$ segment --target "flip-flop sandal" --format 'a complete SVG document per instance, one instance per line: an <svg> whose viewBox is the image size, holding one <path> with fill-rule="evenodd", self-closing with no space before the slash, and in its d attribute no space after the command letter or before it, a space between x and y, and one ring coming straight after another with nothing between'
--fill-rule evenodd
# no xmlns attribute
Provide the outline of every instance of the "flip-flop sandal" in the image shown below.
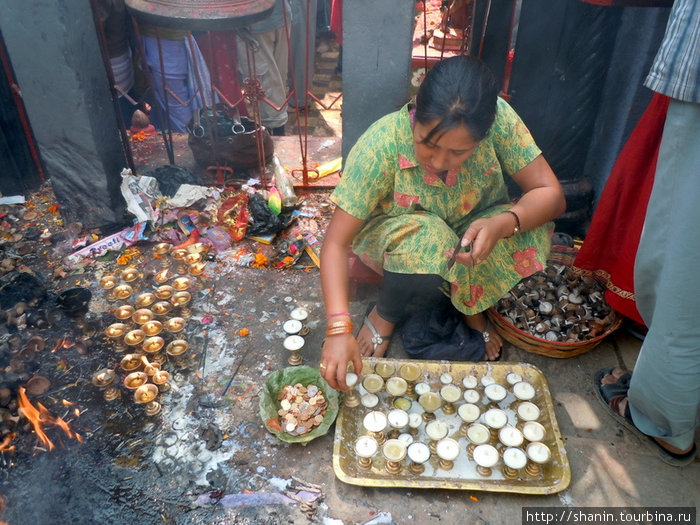
<svg viewBox="0 0 700 525"><path fill-rule="evenodd" d="M598 386L597 391L602 397L603 402L609 403L612 398L620 396L626 396L629 388L631 377L631 373L626 373L619 377L615 383L607 384L601 384L602 379L607 375L612 373L616 367L608 367L597 372L594 378L594 384Z"/></svg>
<svg viewBox="0 0 700 525"><path fill-rule="evenodd" d="M597 374L594 385L597 396L613 417L617 422L641 438L646 438L651 444L655 445L655 449L661 460L670 465L678 467L684 466L694 462L697 449L695 443L689 452L681 454L677 454L670 451L665 448L651 436L645 434L637 428L632 419L629 404L629 400L626 406L624 416L620 415L617 409L621 401L627 397L626 393L621 395L615 396L606 401L602 389L603 386L612 386L610 385L600 385L600 380L605 375L609 373L613 368L600 370Z"/></svg>
<svg viewBox="0 0 700 525"><path fill-rule="evenodd" d="M374 356L376 352L377 348L385 342L390 340L391 335L385 336L381 336L376 329L369 319L369 314L374 307L376 303L370 302L366 310L364 319L364 323L369 329L372 334L371 341L373 345L372 356Z"/></svg>

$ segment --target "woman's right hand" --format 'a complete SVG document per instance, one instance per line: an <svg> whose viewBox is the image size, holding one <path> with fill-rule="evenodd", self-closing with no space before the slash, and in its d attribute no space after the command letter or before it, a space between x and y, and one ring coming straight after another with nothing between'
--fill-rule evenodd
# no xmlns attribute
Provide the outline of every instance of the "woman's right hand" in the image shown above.
<svg viewBox="0 0 700 525"><path fill-rule="evenodd" d="M361 374L362 364L359 346L355 338L351 332L343 334L328 336L324 342L322 350L320 366L319 367L322 375L332 388L345 391L349 390L345 381L348 363L352 362L354 367L354 371L358 376Z"/></svg>

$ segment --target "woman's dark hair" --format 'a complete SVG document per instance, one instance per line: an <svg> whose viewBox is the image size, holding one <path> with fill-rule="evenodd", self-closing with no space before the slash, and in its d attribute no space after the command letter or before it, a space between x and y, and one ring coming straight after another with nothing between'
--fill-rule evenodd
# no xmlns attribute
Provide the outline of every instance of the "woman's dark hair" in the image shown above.
<svg viewBox="0 0 700 525"><path fill-rule="evenodd" d="M417 93L415 120L424 125L437 119L438 123L421 142L425 143L442 134L461 125L466 126L476 141L482 140L487 134L495 118L498 90L492 73L478 58L463 55L449 58L437 63L427 74Z"/></svg>

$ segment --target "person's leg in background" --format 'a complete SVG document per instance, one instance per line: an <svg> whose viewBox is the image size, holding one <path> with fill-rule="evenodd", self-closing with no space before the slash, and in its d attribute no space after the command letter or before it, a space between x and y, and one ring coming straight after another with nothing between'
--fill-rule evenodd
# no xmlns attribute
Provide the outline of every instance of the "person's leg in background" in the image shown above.
<svg viewBox="0 0 700 525"><path fill-rule="evenodd" d="M697 179L697 167L700 163L700 150L697 146L697 139L700 135L700 105L672 100L668 110L652 193L649 201L645 223L635 265L635 292L638 309L649 329L633 372L628 395L631 415L635 425L645 434L659 438L682 453L692 447L697 423L697 411L700 404L700 327L696 318L700 284L693 262L700 259L700 238L696 231L700 216L700 186Z"/></svg>
<svg viewBox="0 0 700 525"><path fill-rule="evenodd" d="M290 77L289 88L296 91L296 95L290 99L290 106L302 108L306 106L308 101L306 94L311 87L315 68L316 32L316 26L317 0L291 0L292 16L292 21L290 29L291 53L291 61L289 65Z"/></svg>
<svg viewBox="0 0 700 525"><path fill-rule="evenodd" d="M267 99L273 104L278 107L282 106L286 99L286 81L288 70L288 50L285 27L262 33L258 33L252 36L258 45L255 51L240 36L237 45L237 49L239 60L239 69L244 80L251 76L252 63L248 65L248 53L254 54L255 62L255 72ZM267 102L260 100L261 123L274 135L284 135L284 127L288 119L287 109L286 105L279 110L274 108ZM249 108L248 113L252 115L253 111ZM278 64L276 60L277 56L280 60Z"/></svg>

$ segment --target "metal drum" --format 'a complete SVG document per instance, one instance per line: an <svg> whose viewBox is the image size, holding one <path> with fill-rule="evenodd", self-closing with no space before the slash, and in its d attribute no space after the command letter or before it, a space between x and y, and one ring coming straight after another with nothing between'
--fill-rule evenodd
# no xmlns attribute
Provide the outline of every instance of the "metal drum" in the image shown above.
<svg viewBox="0 0 700 525"><path fill-rule="evenodd" d="M270 15L274 6L275 0L130 0L126 0L126 5L133 16L145 23L162 27L195 31L202 31L232 29L249 25Z"/></svg>

